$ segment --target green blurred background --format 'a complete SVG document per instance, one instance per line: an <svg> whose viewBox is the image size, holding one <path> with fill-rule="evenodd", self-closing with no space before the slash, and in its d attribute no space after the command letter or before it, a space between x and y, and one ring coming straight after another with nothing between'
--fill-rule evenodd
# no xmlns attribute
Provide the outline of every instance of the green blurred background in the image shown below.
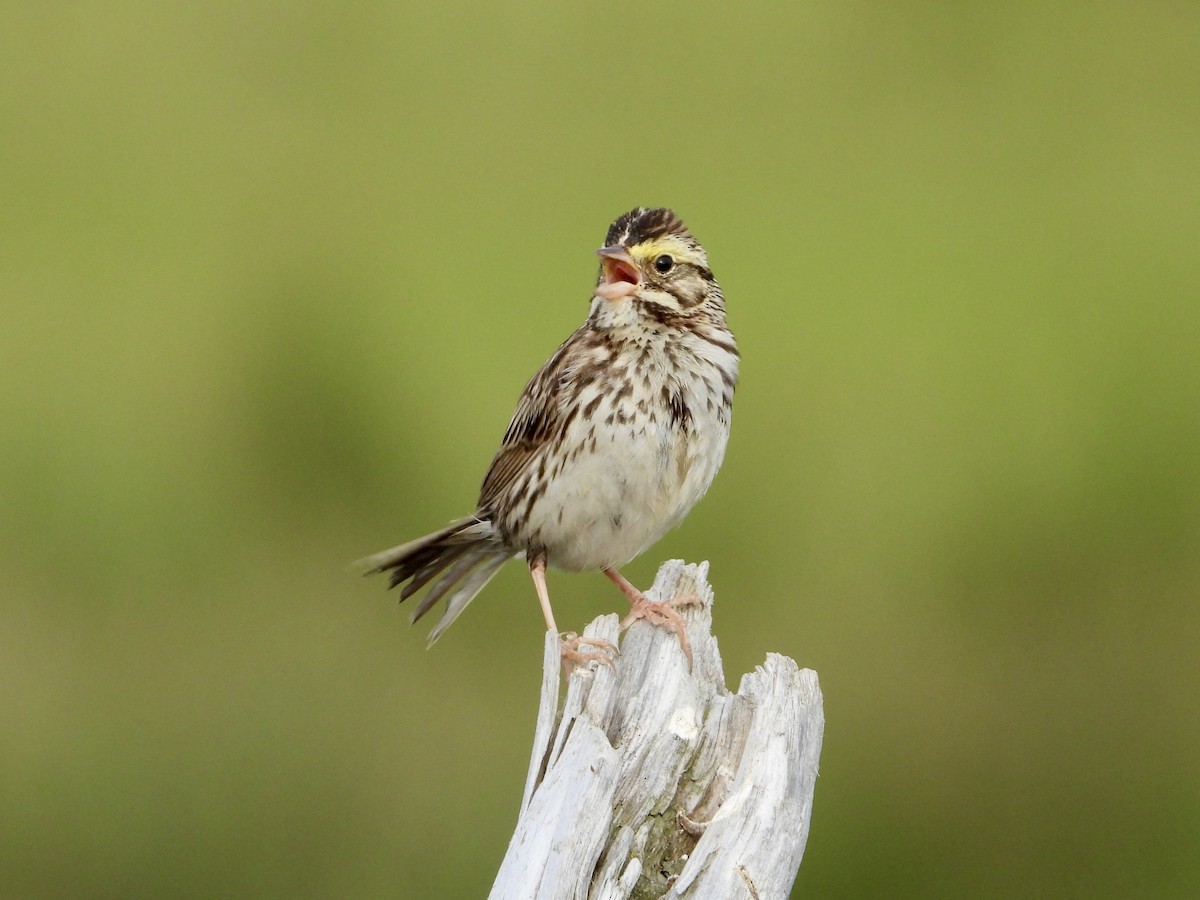
<svg viewBox="0 0 1200 900"><path fill-rule="evenodd" d="M345 563L466 513L525 379L585 315L597 248L611 218L637 204L675 206L709 249L745 357L732 441L722 476L689 521L626 571L644 585L666 557L711 560L718 630L730 683L777 650L820 672L828 722L811 838L795 894L816 897L1184 897L1200 893L1200 152L1200 7L1190 3L614 4L580 7L530 0L498 11L451 3L7 4L0 16L0 313L0 894L4 897L477 897L486 894L514 823L533 726L541 658L542 622L523 567L511 565L431 653L379 582L354 578ZM560 621L572 628L624 602L599 575L551 576Z"/></svg>

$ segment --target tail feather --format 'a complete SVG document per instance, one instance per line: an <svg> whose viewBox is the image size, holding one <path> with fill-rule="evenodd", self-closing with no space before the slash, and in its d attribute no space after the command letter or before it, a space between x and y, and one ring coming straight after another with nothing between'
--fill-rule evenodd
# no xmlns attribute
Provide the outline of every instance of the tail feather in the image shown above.
<svg viewBox="0 0 1200 900"><path fill-rule="evenodd" d="M455 520L444 528L396 547L374 554L357 562L354 566L363 570L364 574L377 574L397 567L406 565L406 561L433 546L444 542L466 530L479 521L475 516Z"/></svg>
<svg viewBox="0 0 1200 900"><path fill-rule="evenodd" d="M401 589L400 596L401 602L414 594L443 570L460 555L466 552L472 547L468 544L459 544L444 549L442 553L411 573L411 580ZM400 569L395 569L392 574L390 587L395 587L409 577L408 573Z"/></svg>
<svg viewBox="0 0 1200 900"><path fill-rule="evenodd" d="M473 546L475 542L457 541L455 535L445 541L421 548L406 558L393 569L389 586L394 587L411 578L415 578L419 575L425 576L428 570L440 570L457 556ZM403 599L413 592L409 591L400 598Z"/></svg>
<svg viewBox="0 0 1200 900"><path fill-rule="evenodd" d="M446 599L446 612L430 634L429 643L436 641L505 563L518 554L501 544L490 521L472 516L454 521L444 528L410 542L368 557L357 564L367 574L390 572L390 588L401 585L400 600L404 600L432 582L432 586L413 612L412 621L417 621L442 599Z"/></svg>
<svg viewBox="0 0 1200 900"><path fill-rule="evenodd" d="M430 633L428 639L428 645L432 646L490 581L504 564L512 557L508 555L493 555L472 572L468 580L448 597L445 614Z"/></svg>
<svg viewBox="0 0 1200 900"><path fill-rule="evenodd" d="M469 552L458 554L459 558L445 568L445 572L412 612L412 622L415 623L476 567L489 552L486 548L472 548Z"/></svg>

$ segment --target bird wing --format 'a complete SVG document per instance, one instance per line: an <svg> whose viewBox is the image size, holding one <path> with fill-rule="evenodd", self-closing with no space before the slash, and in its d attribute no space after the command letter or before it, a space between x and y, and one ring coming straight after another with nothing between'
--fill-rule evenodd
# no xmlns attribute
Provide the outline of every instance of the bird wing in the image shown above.
<svg viewBox="0 0 1200 900"><path fill-rule="evenodd" d="M491 464L482 484L479 503L480 510L491 510L493 504L535 460L546 446L562 433L569 421L569 395L562 387L569 347L578 336L578 332L559 347L528 382L523 391L499 449Z"/></svg>

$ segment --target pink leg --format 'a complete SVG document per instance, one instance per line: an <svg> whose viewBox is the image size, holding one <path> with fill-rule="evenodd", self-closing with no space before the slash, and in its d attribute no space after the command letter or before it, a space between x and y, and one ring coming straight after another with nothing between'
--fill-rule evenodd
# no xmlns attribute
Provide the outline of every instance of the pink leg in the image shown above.
<svg viewBox="0 0 1200 900"><path fill-rule="evenodd" d="M548 631L558 633L558 629L551 609L545 575L546 565L544 559L538 559L530 563L530 572L546 623Z"/></svg>
<svg viewBox="0 0 1200 900"><path fill-rule="evenodd" d="M544 559L538 559L530 564L530 572L546 623L548 631L559 635L560 652L563 662L564 674L570 674L567 670L567 660L580 664L596 660L613 667L610 655L618 653L616 646L604 639L592 638L583 638L573 633L559 634L551 608L545 576L546 566ZM597 652L583 651L579 649L580 645L587 643L600 648Z"/></svg>
<svg viewBox="0 0 1200 900"><path fill-rule="evenodd" d="M699 598L694 596L677 597L660 603L651 601L614 568L604 568L603 572L625 595L633 607L630 614L622 621L620 627L623 632L641 617L653 624L666 628L677 636L691 672L693 659L685 623L674 607L699 603Z"/></svg>

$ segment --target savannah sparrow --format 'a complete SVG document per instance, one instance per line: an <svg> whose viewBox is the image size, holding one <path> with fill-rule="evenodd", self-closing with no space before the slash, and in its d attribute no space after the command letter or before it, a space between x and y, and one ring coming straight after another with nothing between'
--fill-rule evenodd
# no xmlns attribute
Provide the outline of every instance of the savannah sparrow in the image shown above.
<svg viewBox="0 0 1200 900"><path fill-rule="evenodd" d="M708 488L722 462L730 429L731 403L738 375L739 354L728 326L722 292L712 274L705 251L673 211L661 208L637 208L617 218L608 230L587 321L564 342L526 385L499 449L483 481L476 512L433 533L362 560L369 573L391 571L391 587L403 584L401 601L433 582L412 615L414 622L444 598L447 609L428 638L432 645L508 560L522 556L527 562L549 631L558 632L550 606L545 577L546 566L572 571L600 570L622 590L634 608L622 627L641 617L675 631L690 667L692 655L681 617L672 608L693 598L652 603L616 569L640 554L681 521ZM572 635L562 651L569 659L596 658L578 651L579 640Z"/></svg>

